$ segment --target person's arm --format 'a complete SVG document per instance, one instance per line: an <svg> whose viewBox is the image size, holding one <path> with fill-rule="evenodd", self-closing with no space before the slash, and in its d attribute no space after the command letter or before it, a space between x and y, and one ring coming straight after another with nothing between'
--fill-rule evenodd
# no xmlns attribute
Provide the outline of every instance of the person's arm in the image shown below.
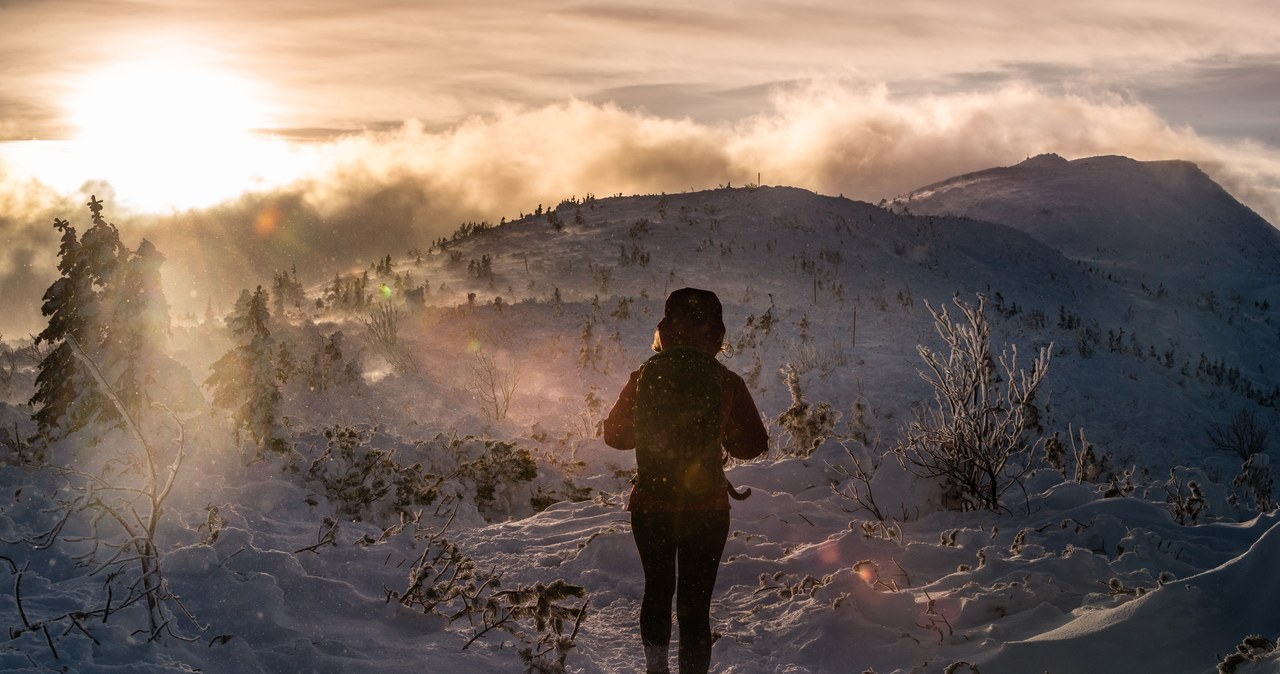
<svg viewBox="0 0 1280 674"><path fill-rule="evenodd" d="M635 420L634 416L636 392L639 375L638 369L630 377L603 423L604 440L607 445L614 448L623 450L634 449L636 445Z"/></svg>
<svg viewBox="0 0 1280 674"><path fill-rule="evenodd" d="M753 459L768 451L768 435L749 390L741 377L731 371L726 370L727 405L723 445L730 455L741 460Z"/></svg>

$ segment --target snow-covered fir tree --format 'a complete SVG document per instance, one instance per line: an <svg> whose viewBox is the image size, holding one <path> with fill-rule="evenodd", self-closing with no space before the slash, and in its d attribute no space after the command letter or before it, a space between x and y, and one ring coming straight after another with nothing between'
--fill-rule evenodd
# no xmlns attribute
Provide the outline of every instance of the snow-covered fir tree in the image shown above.
<svg viewBox="0 0 1280 674"><path fill-rule="evenodd" d="M61 275L45 292L41 312L50 319L47 327L35 337L37 343L46 343L55 347L40 361L36 382L36 390L28 403L37 409L32 416L37 425L36 441L46 444L79 430L100 414L105 417L115 413L102 403L105 398L77 360L73 340L85 353L94 354L104 342L106 331L104 299L127 255L117 228L102 217L102 203L94 196L88 204L94 225L79 240L74 227L66 220L55 220L54 226L62 233L58 268Z"/></svg>
<svg viewBox="0 0 1280 674"><path fill-rule="evenodd" d="M284 450L284 441L278 422L282 400L273 358L274 342L269 329L268 293L259 285L254 292L243 290L226 322L238 343L212 365L204 386L212 389L214 405L230 411L236 426L237 441L245 431L262 452Z"/></svg>

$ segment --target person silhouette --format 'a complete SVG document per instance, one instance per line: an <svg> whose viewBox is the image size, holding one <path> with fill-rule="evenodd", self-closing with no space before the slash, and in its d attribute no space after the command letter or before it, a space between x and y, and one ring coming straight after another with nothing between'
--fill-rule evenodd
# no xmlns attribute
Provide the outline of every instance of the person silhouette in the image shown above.
<svg viewBox="0 0 1280 674"><path fill-rule="evenodd" d="M723 472L723 453L744 461L766 453L768 436L745 381L715 359L722 348L725 330L721 303L713 291L684 287L667 296L663 316L655 332L653 350L657 353L632 373L603 424L605 443L614 448L636 451L637 474L628 502L632 528L644 575L644 591L640 615L640 632L648 674L670 673L671 604L674 595L679 633L678 661L680 674L703 674L709 670L711 653L710 603L729 528L729 497L746 498L731 487Z"/></svg>

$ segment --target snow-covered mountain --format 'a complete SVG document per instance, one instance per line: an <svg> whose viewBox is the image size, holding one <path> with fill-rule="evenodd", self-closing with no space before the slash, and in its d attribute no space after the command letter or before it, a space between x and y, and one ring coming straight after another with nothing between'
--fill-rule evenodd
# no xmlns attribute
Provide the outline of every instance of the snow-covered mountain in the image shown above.
<svg viewBox="0 0 1280 674"><path fill-rule="evenodd" d="M1073 259L1081 260L1150 284L1175 284L1189 291L1242 291L1250 301L1263 299L1280 281L1280 231L1237 201L1193 164L1185 161L1139 162L1125 157L1103 156L1068 161L1054 154L1036 156L1014 166L989 169L952 178L911 192L896 203L916 214L964 216L1008 225L1026 232Z"/></svg>
<svg viewBox="0 0 1280 674"><path fill-rule="evenodd" d="M532 216L449 243L448 252L431 256L420 270L428 280L448 288L432 300L460 304L471 291L482 305L501 295L506 304L548 301L558 288L562 301L603 306L593 312L628 347L620 367L644 358L652 322L667 291L686 285L717 289L724 298L731 340L749 341L752 322L768 311L778 328L771 344L734 356L740 369L760 370L756 391L768 409L785 409L790 397L774 374L789 362L801 362L807 391L844 412L860 396L876 407L894 410L876 431L891 438L910 406L928 392L915 373L921 365L914 345L937 343L925 301L940 309L953 295L989 297L998 340L1030 348L1054 343L1049 412L1057 426L1089 426L1096 440L1126 456L1158 450L1168 456L1155 467L1203 453L1203 428L1240 406L1275 400L1280 373L1272 362L1277 338L1280 286L1269 280L1275 272L1237 275L1249 262L1231 265L1225 248L1218 255L1222 280L1203 272L1193 286L1170 286L1176 279L1131 278L1091 261L1074 260L1075 249L1060 250L1009 225L965 217L905 215L866 204L785 187L759 187L680 194L593 199L556 208L560 230L548 224L546 215ZM1180 229L1165 234L1166 264L1175 270L1204 266L1204 246L1183 244ZM1242 226L1223 225L1220 237L1231 241L1276 234L1246 217ZM1214 213L1222 190L1204 189L1202 200L1183 199L1190 212ZM493 278L466 276L464 264L489 257ZM1136 229L1156 230L1168 217L1160 211L1146 218L1130 217ZM607 316L621 302L635 302L630 318L613 322ZM1280 249L1258 245L1249 254L1271 257L1280 270ZM1238 222L1242 208L1229 197L1223 222ZM581 316L558 328L576 332L591 317ZM607 391L614 386L610 375L592 383ZM1056 204L1070 198L1048 194L1036 196Z"/></svg>
<svg viewBox="0 0 1280 674"><path fill-rule="evenodd" d="M1187 164L1044 158L944 182L888 209L793 188L756 186L679 194L574 198L499 226L466 226L453 238L308 287L271 317L271 337L295 368L281 388L293 458L254 462L218 414L206 412L188 418L189 450L157 532L176 631L197 640L145 639L145 618L115 609L106 627L82 621L86 597L108 597L104 579L77 567L90 539L37 547L20 540L48 530L58 508L92 502L70 476L18 466L14 437L28 436L31 363L12 359L0 419L6 446L0 484L15 502L0 509L0 553L19 582L0 596L0 619L12 637L0 650L0 669L174 672L522 671L521 648L553 648L525 605L506 631L456 598L438 611L396 601L417 581L501 574L501 588L582 586L586 596L552 603L588 607L564 670L588 674L638 671L639 570L622 496L633 458L604 446L594 431L630 372L646 357L665 294L684 285L713 289L725 305L728 366L744 376L774 438L768 459L729 468L731 480L756 494L736 506L713 610L716 671L730 674L825 672L1209 672L1249 634L1280 635L1271 568L1278 543L1275 512L1258 514L1237 455L1214 446L1205 431L1244 412L1267 423L1280 403L1280 288L1274 280L1274 232ZM916 345L942 348L929 311L984 295L997 348L1016 343L1021 367L1042 347L1052 355L1039 418L1044 435L1087 436L1111 473L1076 481L1049 467L1032 474L1003 513L941 510L938 484L906 476L892 452L902 427L933 402ZM198 382L234 341L219 321L176 326L170 348ZM797 393L839 417L814 453L797 452L777 421ZM407 519L383 496L353 508L373 481L437 491ZM131 450L126 436L90 449L75 436L51 448L52 457ZM1280 658L1262 646L1235 671L1273 671ZM395 349L373 328L394 314ZM1189 514L1190 480L1209 509ZM879 517L851 495L872 488ZM318 280L325 261L297 261ZM88 526L74 518L67 535L85 536ZM272 269L244 286L271 285ZM859 482L854 461L876 473Z"/></svg>

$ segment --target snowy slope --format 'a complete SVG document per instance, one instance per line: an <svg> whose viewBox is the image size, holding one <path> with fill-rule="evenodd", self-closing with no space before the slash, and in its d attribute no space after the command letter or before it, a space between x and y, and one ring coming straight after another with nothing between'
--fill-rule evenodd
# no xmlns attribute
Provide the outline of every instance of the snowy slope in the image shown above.
<svg viewBox="0 0 1280 674"><path fill-rule="evenodd" d="M1209 287L1245 291L1280 283L1280 231L1238 202L1193 164L1182 161L1139 162L1125 157L1105 156L1068 161L1056 155L1039 155L1014 166L984 170L920 188L898 201L913 213L964 216L1005 224L1029 233L1073 259L1084 260L1110 270L1124 270L1148 284L1164 283L1197 290Z"/></svg>
<svg viewBox="0 0 1280 674"><path fill-rule="evenodd" d="M569 672L632 672L641 669L636 627L642 583L623 505L631 454L606 448L593 430L632 368L645 358L665 293L688 284L714 289L724 301L730 348L725 363L746 378L774 437L769 458L730 468L731 480L756 494L736 506L713 610L719 673L938 672L963 661L983 672L1208 672L1247 635L1280 635L1280 616L1270 607L1277 519L1232 496L1241 458L1210 447L1203 430L1242 408L1274 416L1276 310L1229 299L1242 278L1202 278L1223 300L1211 308L1182 293L1147 290L1011 226L967 218L907 215L793 188L752 187L685 194L575 199L555 208L559 229L543 213L459 238L415 261L391 250L403 289L425 286L422 303L407 301L391 275L369 274L400 314L400 345L419 367L397 372L367 333L368 309L345 311L324 305L325 287L274 319L272 333L303 362L335 332L360 379L319 390L295 376L283 391L295 459L252 462L224 422L207 413L188 419L191 446L157 535L169 588L197 622L175 615L178 631L196 641L139 639L137 610L79 628L66 615L105 595L104 578L76 565L84 542L37 548L20 541L47 529L71 482L5 457L0 486L14 498L0 510L0 555L12 561L13 592L0 592L0 619L13 637L0 648L4 671L297 672L522 671L519 651L538 630L526 619L516 633L484 630L483 616L452 605L433 613L396 603L416 562L448 538L479 572L501 575L501 588L552 586L558 579L585 588L587 611L565 663ZM927 309L985 293L997 343L1017 343L1022 364L1036 348L1053 344L1043 422L1046 434L1086 431L1118 469L1131 468L1128 496L1105 498L1105 483L1069 481L1052 469L1037 471L1001 514L938 509L935 486L905 475L891 454L900 426L931 400L915 345L940 346ZM317 463L328 442L324 428L355 427L356 449L441 476L437 498L407 523L382 499L354 514L310 475L343 464L333 456ZM792 401L779 370L795 369L805 399L840 414L832 436L809 457L790 456L775 419ZM198 381L230 342L218 325L177 327L170 347ZM517 381L505 415L492 414L476 381L483 356ZM513 447L537 461L534 476L507 474L483 490L480 467ZM1202 486L1209 509L1194 522L1179 523L1165 500L1190 479ZM879 466L871 483L883 521L848 498L854 459ZM29 368L11 382L0 422L25 434ZM137 451L117 435L92 451L98 456ZM1264 655L1236 671L1275 671L1280 658ZM56 458L88 451L79 437L52 448ZM1207 197L1193 207L1213 213L1218 203Z"/></svg>
<svg viewBox="0 0 1280 674"><path fill-rule="evenodd" d="M623 299L635 300L635 312L610 328L628 348L620 368L643 359L660 297L685 284L718 289L724 298L731 341L744 339L747 320L768 311L783 329L758 351L762 364L757 394L768 409L781 410L790 399L772 374L789 361L813 364L804 382L839 411L849 410L858 391L873 405L902 411L926 391L918 379L915 346L934 337L925 301L941 308L956 293L971 298L981 291L997 309L997 338L1029 348L1053 343L1056 362L1050 384L1051 410L1059 427L1085 425L1098 431L1093 437L1122 455L1151 450L1199 454L1202 447L1170 446L1201 434L1205 425L1235 405L1230 385L1197 371L1201 358L1235 368L1261 396L1273 394L1280 379L1272 361L1277 329L1271 306L1280 304L1280 287L1258 280L1240 297L1241 287L1202 282L1193 293L1160 292L1156 286L1118 281L1111 273L1067 257L1017 230L965 218L905 217L863 204L787 188L762 188L598 200L589 206L563 206L564 229L556 233L539 218L528 218L459 242L450 251L464 260L492 256L495 281L453 280L438 301L464 302L464 292L476 292L480 304L502 295L506 304L527 300L546 301L557 287L564 302L598 302L590 315L604 319ZM574 335L589 317L571 312L556 319ZM422 272L429 278L451 270L448 264L432 258ZM734 354L739 369L753 372L756 353ZM588 372L583 376L606 391L617 385ZM646 266L626 261L639 250L649 257ZM1216 290L1217 304L1207 307L1202 294ZM898 422L888 420L881 433L891 436ZM1125 414L1097 415L1096 409L1123 409ZM580 210L584 225L571 224Z"/></svg>

